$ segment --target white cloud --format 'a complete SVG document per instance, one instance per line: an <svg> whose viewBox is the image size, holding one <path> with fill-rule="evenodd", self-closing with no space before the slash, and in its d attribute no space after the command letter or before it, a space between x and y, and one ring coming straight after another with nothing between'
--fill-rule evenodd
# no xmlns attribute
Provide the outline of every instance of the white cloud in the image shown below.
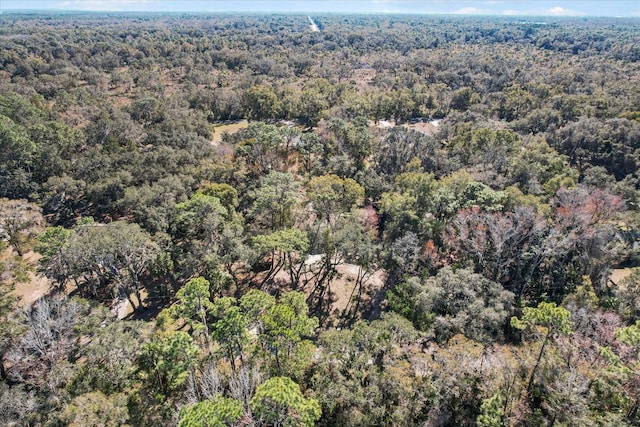
<svg viewBox="0 0 640 427"><path fill-rule="evenodd" d="M561 7L557 6L547 10L547 14L554 16L577 16L586 15L582 12L578 11Z"/></svg>
<svg viewBox="0 0 640 427"><path fill-rule="evenodd" d="M510 9L502 11L502 15L513 16L585 16L585 13L577 10L564 8L564 7L557 6L552 8L544 9L532 9L520 10Z"/></svg>
<svg viewBox="0 0 640 427"><path fill-rule="evenodd" d="M473 7L464 7L452 13L457 14L474 15L481 14L488 14L492 13L492 11L485 9L481 9Z"/></svg>

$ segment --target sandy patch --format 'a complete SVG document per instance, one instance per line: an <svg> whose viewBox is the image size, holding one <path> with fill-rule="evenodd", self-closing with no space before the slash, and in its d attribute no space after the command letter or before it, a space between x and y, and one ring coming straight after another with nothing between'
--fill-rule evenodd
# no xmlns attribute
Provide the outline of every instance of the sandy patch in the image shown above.
<svg viewBox="0 0 640 427"><path fill-rule="evenodd" d="M229 134L233 134L237 132L242 129L247 128L249 124L247 120L241 120L239 121L231 122L213 126L213 134L212 138L210 142L212 145L216 145L220 144L225 133Z"/></svg>
<svg viewBox="0 0 640 427"><path fill-rule="evenodd" d="M13 294L19 298L18 305L24 307L31 305L40 298L48 293L50 289L50 283L47 278L35 272L36 270L38 261L42 256L34 251L29 251L23 255L22 259L29 267L29 271L26 272L27 280L23 282L15 282L14 287ZM5 258L14 257L15 253L11 250L7 250L4 255Z"/></svg>
<svg viewBox="0 0 640 427"><path fill-rule="evenodd" d="M612 269L609 277L610 281L611 281L617 285L621 285L619 284L626 278L630 276L634 269L632 268L625 268L621 269Z"/></svg>
<svg viewBox="0 0 640 427"><path fill-rule="evenodd" d="M331 284L331 294L332 298L331 311L338 315L344 311L350 303L354 303L357 301L351 301L352 296L357 297L358 290L354 290L359 268L357 265L349 264L342 264L335 267L339 275ZM361 309L368 307L374 294L383 287L386 277L386 273L382 270L377 270L365 279L361 296Z"/></svg>

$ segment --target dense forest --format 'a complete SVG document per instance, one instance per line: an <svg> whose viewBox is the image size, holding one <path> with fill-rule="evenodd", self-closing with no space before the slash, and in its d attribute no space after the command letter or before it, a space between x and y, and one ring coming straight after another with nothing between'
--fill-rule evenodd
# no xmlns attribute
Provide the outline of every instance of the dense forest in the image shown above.
<svg viewBox="0 0 640 427"><path fill-rule="evenodd" d="M607 426L640 425L640 195L640 27L638 19L331 15L83 14L4 13L0 21L0 424L8 426Z"/></svg>

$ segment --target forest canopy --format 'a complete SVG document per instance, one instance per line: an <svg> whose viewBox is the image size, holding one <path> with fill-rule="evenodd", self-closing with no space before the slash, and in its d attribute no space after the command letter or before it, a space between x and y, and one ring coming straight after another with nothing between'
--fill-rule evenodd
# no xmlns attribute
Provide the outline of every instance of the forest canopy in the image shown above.
<svg viewBox="0 0 640 427"><path fill-rule="evenodd" d="M234 15L230 14L4 13L0 21L0 425L176 426L633 425L640 423L640 261L639 246L640 160L640 21L632 18L451 17L431 15Z"/></svg>

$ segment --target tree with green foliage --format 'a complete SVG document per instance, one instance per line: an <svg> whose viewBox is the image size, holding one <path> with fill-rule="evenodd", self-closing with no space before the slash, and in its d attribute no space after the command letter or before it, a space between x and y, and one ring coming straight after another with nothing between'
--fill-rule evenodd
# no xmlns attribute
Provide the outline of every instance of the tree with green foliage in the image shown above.
<svg viewBox="0 0 640 427"><path fill-rule="evenodd" d="M207 350L210 346L209 329L207 318L213 307L211 300L211 291L209 281L201 277L197 277L189 280L176 294L177 303L173 305L171 309L174 315L185 319L190 325L193 332L201 332L204 334Z"/></svg>
<svg viewBox="0 0 640 427"><path fill-rule="evenodd" d="M324 147L316 133L310 132L303 132L300 137L300 141L297 145L297 150L302 160L305 174L310 174L320 167L320 162L324 153Z"/></svg>
<svg viewBox="0 0 640 427"><path fill-rule="evenodd" d="M234 152L241 168L246 168L246 178L256 179L265 175L272 171L278 171L284 173L287 169L287 139L284 134L282 129L273 124L267 124L263 122L251 122L248 127L234 134L231 138L234 143Z"/></svg>
<svg viewBox="0 0 640 427"><path fill-rule="evenodd" d="M285 377L272 377L264 383L260 385L251 401L251 408L255 418L269 426L290 427L301 427L305 426L310 427L314 425L321 415L321 409L317 401L311 398L305 398L300 389L299 385L294 382L289 378Z"/></svg>
<svg viewBox="0 0 640 427"><path fill-rule="evenodd" d="M447 266L438 271L437 275L421 280L415 277L408 278L405 282L397 286L396 290L389 291L389 300L391 308L411 320L418 329L425 330L433 329L437 340L445 342L456 334L461 333L472 339L486 344L499 340L513 305L514 295L498 284L468 269L453 270Z"/></svg>
<svg viewBox="0 0 640 427"><path fill-rule="evenodd" d="M350 178L343 179L333 174L329 174L312 178L307 186L307 197L318 217L325 220L328 224L335 224L337 218L342 215L348 212L354 207L362 204L364 200L364 189L354 180Z"/></svg>
<svg viewBox="0 0 640 427"><path fill-rule="evenodd" d="M264 283L272 280L283 267L288 272L291 286L297 288L304 265L304 260L309 248L309 241L305 232L296 228L278 230L268 235L258 235L253 238L253 243L256 253L264 255L268 254L270 259L269 266L269 270L262 281Z"/></svg>
<svg viewBox="0 0 640 427"><path fill-rule="evenodd" d="M193 344L191 337L186 332L178 331L171 335L148 343L143 346L137 361L140 370L144 375L147 388L156 395L157 399L163 401L178 391L183 388L190 373L194 367L198 350Z"/></svg>
<svg viewBox="0 0 640 427"><path fill-rule="evenodd" d="M129 394L136 386L138 379L136 375L136 359L141 348L149 339L150 330L149 325L142 321L133 321L119 320L111 317L102 321L99 328L95 329L84 327L83 331L90 340L79 348L84 363L78 363L79 366L73 378L67 386L67 391L72 395L77 396L93 392L100 392L108 396L119 393Z"/></svg>
<svg viewBox="0 0 640 427"><path fill-rule="evenodd" d="M292 226L295 221L294 214L294 209L299 202L301 182L300 184L291 173L287 173L272 171L260 180L260 186L253 195L254 201L250 211L250 215L253 219L254 227L261 230L270 230L272 231L284 229Z"/></svg>
<svg viewBox="0 0 640 427"><path fill-rule="evenodd" d="M150 265L159 253L159 246L152 240L150 235L144 231L136 224L119 221L108 224L96 224L91 221L78 225L62 246L56 249L67 233L59 229L45 233L47 241L51 237L52 242L45 244L44 249L49 259L42 267L54 279L64 281L69 276L90 295L95 295L104 288L113 290L114 294L127 298L135 310L144 310L141 294L143 275L147 272ZM53 250L58 250L56 256L50 256ZM131 294L135 294L136 302L131 298Z"/></svg>
<svg viewBox="0 0 640 427"><path fill-rule="evenodd" d="M310 362L313 355L314 347L312 343L308 338L312 336L318 326L318 318L308 316L308 307L303 293L293 291L283 294L278 303L263 313L260 318L262 332L259 338L261 346L265 353L272 358L271 369L276 375L285 375L295 378L300 378Z"/></svg>
<svg viewBox="0 0 640 427"><path fill-rule="evenodd" d="M65 407L61 417L63 422L70 427L79 427L91 425L98 425L106 427L118 427L126 424L129 420L126 398L123 394L107 396L100 391L86 393L75 397Z"/></svg>
<svg viewBox="0 0 640 427"><path fill-rule="evenodd" d="M176 205L177 214L173 226L173 234L176 242L178 261L183 267L181 273L187 277L202 276L211 282L215 280L221 264L231 264L238 259L230 241L236 242L238 234L242 233L242 219L231 206L223 206L219 198L197 191L188 201ZM241 250L241 244L237 248Z"/></svg>
<svg viewBox="0 0 640 427"><path fill-rule="evenodd" d="M245 91L243 99L244 106L247 118L254 120L264 120L266 121L278 118L281 114L280 102L275 92L270 87L262 86L252 86Z"/></svg>
<svg viewBox="0 0 640 427"><path fill-rule="evenodd" d="M374 425L388 426L421 424L428 421L428 415L437 396L430 373L433 366L416 349L426 342L409 321L394 313L383 313L380 319L371 322L358 321L350 328L324 331L319 338L319 350L312 368L309 383L322 407L322 418L318 424L322 426L351 426ZM430 367L429 371L425 370L424 362Z"/></svg>
<svg viewBox="0 0 640 427"><path fill-rule="evenodd" d="M515 150L508 167L508 175L519 187L525 194L542 194L547 197L553 195L560 186L570 187L576 183L578 176L577 171L566 166L568 158L560 154L555 150L543 139L538 136L524 141L524 150Z"/></svg>
<svg viewBox="0 0 640 427"><path fill-rule="evenodd" d="M621 316L629 321L635 321L640 320L640 269L634 268L629 276L623 279L614 290L618 305L617 311L621 314Z"/></svg>
<svg viewBox="0 0 640 427"><path fill-rule="evenodd" d="M332 119L327 126L334 136L336 146L339 152L349 157L354 163L356 170L362 170L365 164L365 160L369 157L372 151L372 146L373 138L368 129L368 120L363 117L357 117L351 122L347 122L340 119Z"/></svg>
<svg viewBox="0 0 640 427"><path fill-rule="evenodd" d="M259 334L264 332L262 320L263 315L273 307L276 303L276 298L273 296L259 289L251 289L239 299L239 304L245 314L246 312L249 322L249 329L255 329Z"/></svg>
<svg viewBox="0 0 640 427"><path fill-rule="evenodd" d="M212 305L211 312L216 317L216 321L211 326L213 339L221 346L222 353L229 361L234 372L238 370L236 359L240 360L241 365L244 361L243 355L246 351L246 346L249 341L249 336L247 327L249 323L249 319L246 313L244 313L235 298L227 297L222 297L216 299Z"/></svg>
<svg viewBox="0 0 640 427"><path fill-rule="evenodd" d="M0 197L4 197L17 198L26 197L36 188L32 181L32 171L36 149L36 145L29 137L25 129L10 118L0 114L0 171Z"/></svg>
<svg viewBox="0 0 640 427"><path fill-rule="evenodd" d="M178 427L224 427L234 425L243 415L243 407L241 402L234 399L222 397L205 400L197 403L183 406L180 410L179 415Z"/></svg>
<svg viewBox="0 0 640 427"><path fill-rule="evenodd" d="M481 413L476 420L478 427L502 427L504 423L503 397L499 393L483 401L481 407Z"/></svg>
<svg viewBox="0 0 640 427"><path fill-rule="evenodd" d="M559 307L554 303L542 302L536 307L525 307L521 318L511 317L511 326L517 329L531 332L536 336L543 335L542 343L534 366L531 371L526 390L529 395L532 391L532 387L539 367L547 346L550 341L561 335L570 335L572 332L572 326L570 318L570 312L563 307Z"/></svg>

